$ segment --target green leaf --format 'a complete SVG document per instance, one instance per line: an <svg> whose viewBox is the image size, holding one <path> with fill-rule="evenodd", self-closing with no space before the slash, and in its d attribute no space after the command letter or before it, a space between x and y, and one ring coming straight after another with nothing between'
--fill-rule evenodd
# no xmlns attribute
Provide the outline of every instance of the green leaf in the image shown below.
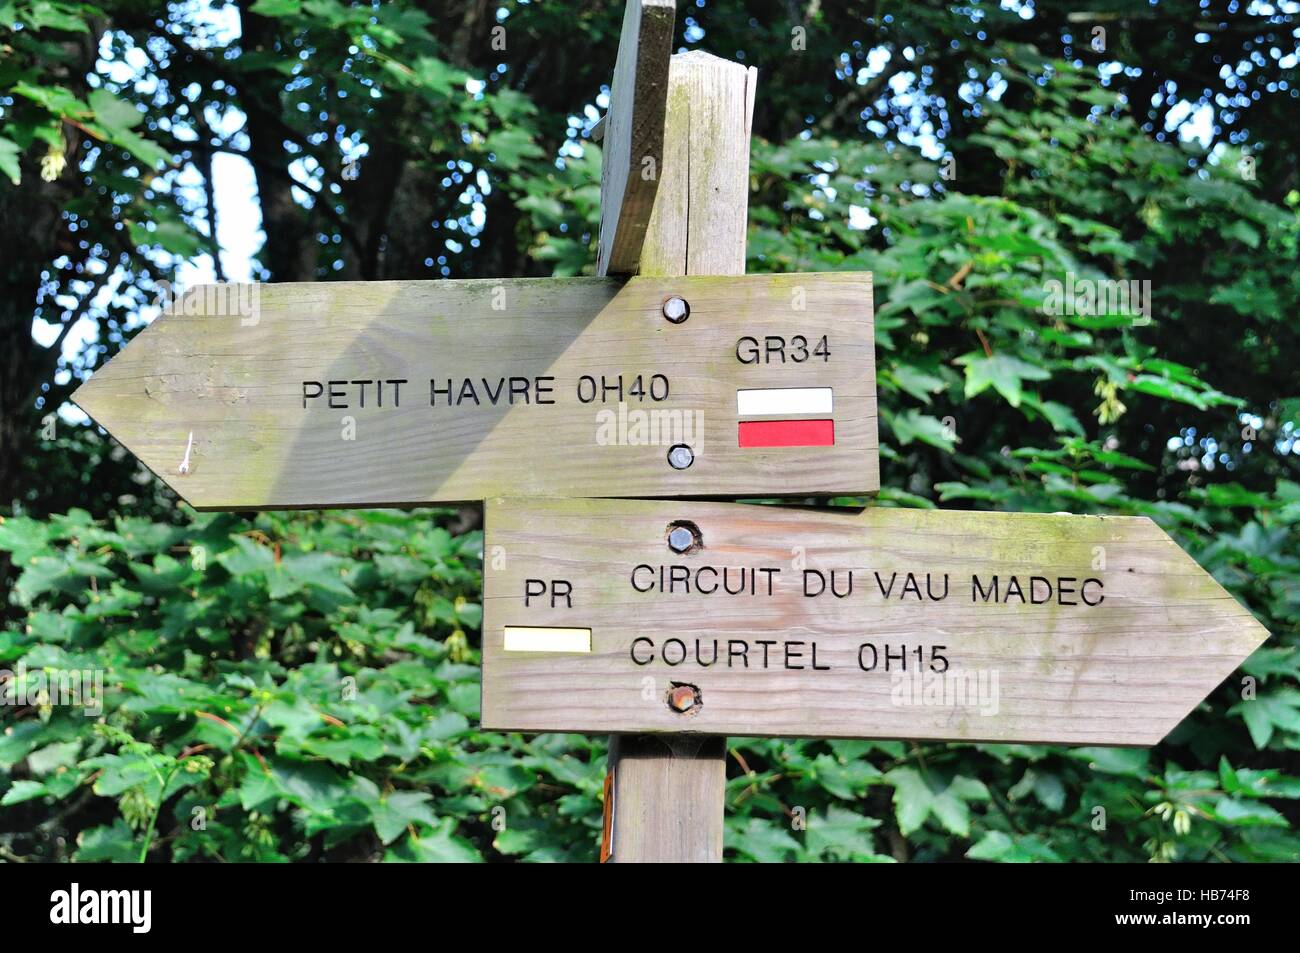
<svg viewBox="0 0 1300 953"><path fill-rule="evenodd" d="M1147 773L1150 754L1147 750L1105 747L1081 747L1067 749L1067 755L1074 759L1086 762L1090 769L1098 772L1133 777L1141 777Z"/></svg>
<svg viewBox="0 0 1300 953"><path fill-rule="evenodd" d="M821 859L860 862L894 862L894 858L876 853L872 831L880 825L881 821L833 804L822 811L813 811L808 815L805 839L809 853Z"/></svg>
<svg viewBox="0 0 1300 953"><path fill-rule="evenodd" d="M1022 799L1031 793L1048 809L1058 813L1063 808L1066 794L1064 785L1058 775L1030 768L1016 785L1008 790L1008 797L1014 801Z"/></svg>
<svg viewBox="0 0 1300 953"><path fill-rule="evenodd" d="M484 858L469 840L455 835L456 824L453 818L445 818L432 830L419 835L413 834L408 836L399 847L389 850L384 857L386 862L448 863L482 863Z"/></svg>
<svg viewBox="0 0 1300 953"><path fill-rule="evenodd" d="M15 143L5 137L0 137L0 173L9 179L12 185L19 186L21 179L21 172L19 160L21 151Z"/></svg>
<svg viewBox="0 0 1300 953"><path fill-rule="evenodd" d="M793 859L802 849L800 844L791 834L784 823L765 820L758 818L749 818L739 830L738 849L743 856L761 863L781 863Z"/></svg>
<svg viewBox="0 0 1300 953"><path fill-rule="evenodd" d="M101 772L93 787L95 794L106 797L113 797L136 788L145 787L150 798L156 800L161 784L161 774L149 757L136 753L129 753L125 755L107 754L82 762L82 767L91 770L97 770Z"/></svg>
<svg viewBox="0 0 1300 953"><path fill-rule="evenodd" d="M305 699L295 698L292 702L276 701L270 704L263 712L262 717L267 723L281 730L282 737L289 739L302 739L315 730L322 727L324 723L320 712Z"/></svg>
<svg viewBox="0 0 1300 953"><path fill-rule="evenodd" d="M302 742L300 748L306 753L321 756L345 768L353 764L360 764L377 760L385 755L386 747L381 740L372 736L355 734L348 737L325 739L309 739Z"/></svg>
<svg viewBox="0 0 1300 953"><path fill-rule="evenodd" d="M78 849L75 858L80 862L105 861L119 863L132 863L139 859L140 846L136 841L133 833L123 819L117 817L111 825L100 826L83 831L77 836Z"/></svg>
<svg viewBox="0 0 1300 953"><path fill-rule="evenodd" d="M495 155L496 162L508 169L519 168L523 160L541 158L545 153L534 143L532 134L527 128L515 127L496 131L488 138L487 149Z"/></svg>
<svg viewBox="0 0 1300 953"><path fill-rule="evenodd" d="M299 15L301 11L301 0L258 0L249 9L252 13L271 18L280 18Z"/></svg>
<svg viewBox="0 0 1300 953"><path fill-rule="evenodd" d="M51 744L30 753L27 758L28 766L35 775L42 776L61 768L71 768L74 764L84 744L80 739L72 741Z"/></svg>
<svg viewBox="0 0 1300 953"><path fill-rule="evenodd" d="M1227 794L1259 798L1300 798L1300 778L1283 777L1280 771L1275 769L1232 769L1226 756L1221 756L1219 768L1221 786Z"/></svg>
<svg viewBox="0 0 1300 953"><path fill-rule="evenodd" d="M346 565L346 561L334 555L325 553L291 553L285 555L274 573L268 573L268 578L271 582L273 597L280 598L304 587L312 587L346 598L351 598L355 595L342 577L342 570Z"/></svg>
<svg viewBox="0 0 1300 953"><path fill-rule="evenodd" d="M472 629L479 629L482 623L483 609L479 603L462 601L455 604L455 611L459 622Z"/></svg>
<svg viewBox="0 0 1300 953"><path fill-rule="evenodd" d="M1185 403L1204 410L1208 405L1202 395L1192 388L1178 381L1146 374L1137 376L1128 383L1128 389L1174 401Z"/></svg>
<svg viewBox="0 0 1300 953"><path fill-rule="evenodd" d="M946 386L943 379L927 372L916 366L899 362L890 369L892 379L900 389L927 404L931 404L931 395L942 391Z"/></svg>
<svg viewBox="0 0 1300 953"><path fill-rule="evenodd" d="M0 800L0 806L7 806L24 802L41 796L46 793L46 785L40 782L29 780L19 780L14 782L9 789Z"/></svg>
<svg viewBox="0 0 1300 953"><path fill-rule="evenodd" d="M964 365L966 375L965 394L968 399L993 386L1014 408L1020 405L1023 393L1021 383L1025 380L1041 381L1051 377L1051 373L1042 367L1002 353L996 353L990 356L977 352L970 352L956 359L956 363Z"/></svg>
<svg viewBox="0 0 1300 953"><path fill-rule="evenodd" d="M1253 699L1243 701L1229 709L1229 713L1241 715L1257 748L1265 748L1273 738L1275 730L1279 728L1288 732L1300 732L1300 691L1288 689L1260 695Z"/></svg>
<svg viewBox="0 0 1300 953"><path fill-rule="evenodd" d="M392 843L405 831L408 825L420 823L435 827L439 821L427 803L432 799L429 794L421 792L399 791L389 794L370 806L376 831L385 845Z"/></svg>
<svg viewBox="0 0 1300 953"><path fill-rule="evenodd" d="M255 760L247 768L243 779L238 788L239 804L247 811L258 809L276 797L280 790L273 776L264 772Z"/></svg>
<svg viewBox="0 0 1300 953"><path fill-rule="evenodd" d="M89 32L89 27L79 14L83 9L72 3L48 2L44 0L38 0L30 6L30 19L28 23L31 30L51 29L79 33ZM18 18L15 14L5 18L5 27Z"/></svg>
<svg viewBox="0 0 1300 953"><path fill-rule="evenodd" d="M949 452L954 451L957 438L955 432L938 419L912 408L901 413L885 416L898 443L905 446L917 440Z"/></svg>
<svg viewBox="0 0 1300 953"><path fill-rule="evenodd" d="M1218 799L1213 809L1216 819L1223 823L1235 826L1263 826L1290 827L1289 822L1277 810L1266 804L1256 801L1243 801L1228 797Z"/></svg>
<svg viewBox="0 0 1300 953"><path fill-rule="evenodd" d="M311 763L299 764L283 758L268 759L275 784L281 795L317 814L330 815L350 789L335 770L321 763Z"/></svg>
<svg viewBox="0 0 1300 953"><path fill-rule="evenodd" d="M963 837L968 836L970 820L968 802L988 799L989 793L981 781L957 775L944 787L935 786L914 768L897 768L883 776L886 782L894 786L894 806L900 830L905 836L917 831L931 814L949 831Z"/></svg>
<svg viewBox="0 0 1300 953"><path fill-rule="evenodd" d="M866 788L881 776L881 772L866 760L841 761L829 755L820 755L813 761L811 777L826 790L837 797L847 800L852 800L865 794Z"/></svg>
<svg viewBox="0 0 1300 953"><path fill-rule="evenodd" d="M1002 831L989 831L966 852L966 857L973 860L983 860L1006 863L1059 862L1062 858L1038 837L1031 835L1018 835L1014 838Z"/></svg>
<svg viewBox="0 0 1300 953"><path fill-rule="evenodd" d="M237 576L266 571L272 568L275 562L275 554L270 548L262 545L244 536L237 536L232 539L235 549L224 552L217 557L217 561L233 575Z"/></svg>
<svg viewBox="0 0 1300 953"><path fill-rule="evenodd" d="M476 775L476 785L496 799L508 799L516 796L532 787L538 781L534 772L520 765L508 764L491 764L483 767Z"/></svg>
<svg viewBox="0 0 1300 953"><path fill-rule="evenodd" d="M1022 393L1022 402L1025 407L1031 408L1044 416L1057 433L1067 433L1082 437L1085 433L1083 426L1070 408L1057 402L1041 400L1036 394L1027 391Z"/></svg>
<svg viewBox="0 0 1300 953"><path fill-rule="evenodd" d="M195 231L183 223L175 221L163 221L155 224L152 229L133 222L128 224L128 232L134 245L146 247L157 246L181 258L191 258L198 254L202 247L202 239Z"/></svg>
<svg viewBox="0 0 1300 953"><path fill-rule="evenodd" d="M113 135L134 128L142 122L145 116L131 104L120 99L105 89L99 88L91 91L86 99L94 113L95 122Z"/></svg>

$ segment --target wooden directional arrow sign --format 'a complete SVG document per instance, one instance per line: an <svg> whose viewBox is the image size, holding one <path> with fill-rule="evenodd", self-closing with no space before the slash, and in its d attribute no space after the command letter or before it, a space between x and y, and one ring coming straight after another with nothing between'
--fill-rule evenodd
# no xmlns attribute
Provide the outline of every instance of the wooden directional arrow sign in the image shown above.
<svg viewBox="0 0 1300 953"><path fill-rule="evenodd" d="M870 275L837 274L713 278L560 279L239 285L198 288L155 322L74 394L75 402L191 504L203 510L394 505L481 500L494 495L658 496L817 495L866 493L878 489L877 427Z"/></svg>
<svg viewBox="0 0 1300 953"><path fill-rule="evenodd" d="M1154 745L1264 641L1268 632L1161 530L1146 518L876 509L853 513L725 504L636 501L489 501L486 512L483 726L491 730L606 732L693 732L724 735L970 740L1036 743Z"/></svg>

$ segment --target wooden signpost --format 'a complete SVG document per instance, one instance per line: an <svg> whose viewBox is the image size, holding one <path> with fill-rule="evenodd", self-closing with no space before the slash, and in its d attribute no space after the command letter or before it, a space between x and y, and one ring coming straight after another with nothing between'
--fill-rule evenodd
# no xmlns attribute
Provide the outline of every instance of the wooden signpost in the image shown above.
<svg viewBox="0 0 1300 953"><path fill-rule="evenodd" d="M1148 519L875 509L859 512L671 501L678 498L815 497L868 494L879 487L870 275L744 275L749 143L756 71L700 52L671 55L673 0L631 0L627 6L605 132L598 272L604 278L214 286L192 292L82 386L73 399L198 509L390 506L486 499L482 720L487 729L612 733L603 860L721 860L726 734L1140 745L1155 744L1268 636L1259 624Z"/></svg>

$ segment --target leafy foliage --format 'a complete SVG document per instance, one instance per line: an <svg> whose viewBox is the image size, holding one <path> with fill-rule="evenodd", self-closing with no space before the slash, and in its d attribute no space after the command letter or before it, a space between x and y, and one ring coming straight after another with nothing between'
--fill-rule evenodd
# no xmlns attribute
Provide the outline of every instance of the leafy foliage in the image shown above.
<svg viewBox="0 0 1300 953"><path fill-rule="evenodd" d="M486 855L558 859L588 857L598 823L603 764L598 747L582 738L522 739L478 732L478 658L465 633L478 627L482 608L472 596L480 582L481 532L452 535L444 525L449 514L367 512L288 518L264 516L251 523L229 516L197 516L176 527L123 517L106 527L75 511L47 522L9 518L0 530L22 571L14 595L29 610L27 631L0 635L0 658L11 669L103 672L103 717L38 696L0 738L0 763L10 779L3 800L12 813L40 814L42 801L84 805L72 855L76 860L119 859L166 849L174 859L279 860L309 859L476 860ZM59 857L59 848L32 822L26 846ZM164 811L166 838L151 838L152 818Z"/></svg>

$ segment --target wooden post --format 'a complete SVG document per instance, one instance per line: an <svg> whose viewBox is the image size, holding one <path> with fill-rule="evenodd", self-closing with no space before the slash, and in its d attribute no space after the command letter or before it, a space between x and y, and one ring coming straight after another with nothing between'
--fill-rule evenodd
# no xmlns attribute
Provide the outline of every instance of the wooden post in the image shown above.
<svg viewBox="0 0 1300 953"><path fill-rule="evenodd" d="M734 275L745 273L749 151L756 70L699 51L672 56L670 64L661 176L640 259L640 274L649 276ZM607 802L607 842L601 858L617 862L721 862L723 847L726 739L715 736L612 736L609 759L611 804Z"/></svg>

